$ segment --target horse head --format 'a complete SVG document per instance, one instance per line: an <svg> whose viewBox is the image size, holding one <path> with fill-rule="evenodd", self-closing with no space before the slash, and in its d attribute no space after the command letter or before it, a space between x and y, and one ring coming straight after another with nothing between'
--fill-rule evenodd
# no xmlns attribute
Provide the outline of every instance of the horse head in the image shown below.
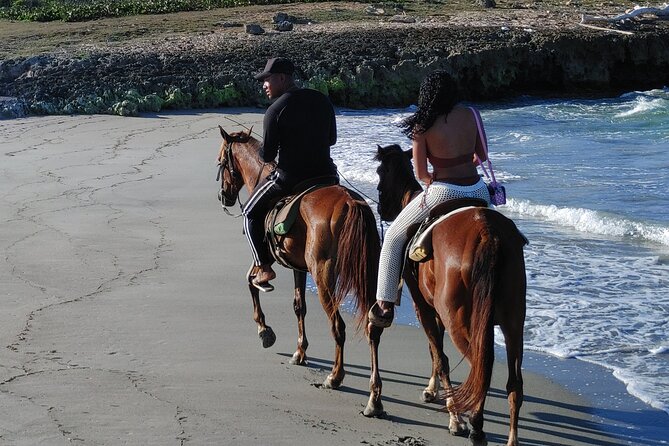
<svg viewBox="0 0 669 446"><path fill-rule="evenodd" d="M245 183L239 160L236 151L233 152L233 146L237 143L244 144L254 140L251 136L251 129L246 132L237 132L229 134L219 125L220 133L223 138L217 159L219 169L217 179L221 181L221 187L218 196L223 206L227 207L234 205L238 198L239 192Z"/></svg>
<svg viewBox="0 0 669 446"><path fill-rule="evenodd" d="M398 143L383 147L377 144L377 152L375 159L381 163L377 169L377 173L379 177L379 182L377 188L379 195L379 202L377 210L382 220L387 221L391 221L395 219L402 209L409 202L408 197L421 188L415 177L411 162L412 154L411 150L402 150Z"/></svg>

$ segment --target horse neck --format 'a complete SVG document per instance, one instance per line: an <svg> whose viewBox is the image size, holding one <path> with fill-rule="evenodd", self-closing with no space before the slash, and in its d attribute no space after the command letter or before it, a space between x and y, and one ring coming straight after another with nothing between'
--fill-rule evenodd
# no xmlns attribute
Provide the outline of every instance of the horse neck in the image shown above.
<svg viewBox="0 0 669 446"><path fill-rule="evenodd" d="M413 190L407 189L402 196L401 201L401 208L403 209L417 196L418 192Z"/></svg>
<svg viewBox="0 0 669 446"><path fill-rule="evenodd" d="M401 202L401 207L402 209L408 205L422 190L422 188L418 182L413 175L407 182L402 195Z"/></svg>
<svg viewBox="0 0 669 446"><path fill-rule="evenodd" d="M260 159L259 152L259 144L256 140L252 140L246 143L241 143L238 145L244 149L237 151L237 155L236 160L246 188L250 195L258 182L268 174L270 169L270 165L265 163Z"/></svg>

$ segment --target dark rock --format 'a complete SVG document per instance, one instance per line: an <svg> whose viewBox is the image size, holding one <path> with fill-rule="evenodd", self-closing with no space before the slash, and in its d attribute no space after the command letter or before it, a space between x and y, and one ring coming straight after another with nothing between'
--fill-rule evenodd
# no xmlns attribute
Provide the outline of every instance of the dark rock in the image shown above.
<svg viewBox="0 0 669 446"><path fill-rule="evenodd" d="M489 8L494 8L496 7L496 3L495 0L477 0L477 2L481 7L491 9Z"/></svg>
<svg viewBox="0 0 669 446"><path fill-rule="evenodd" d="M22 117L26 116L28 113L27 107L23 101L13 97L4 97L0 96L0 119L8 119Z"/></svg>
<svg viewBox="0 0 669 446"><path fill-rule="evenodd" d="M293 29L293 25L294 24L289 21L284 21L277 23L274 28L275 30L283 32L290 31L294 30Z"/></svg>
<svg viewBox="0 0 669 446"><path fill-rule="evenodd" d="M283 12L277 12L273 17L272 23L279 24L283 22L289 22L293 24L307 24L311 22L309 19L295 16L289 15Z"/></svg>
<svg viewBox="0 0 669 446"><path fill-rule="evenodd" d="M273 23L278 24L285 21L288 21L288 14L281 12L279 12L275 14L273 18Z"/></svg>
<svg viewBox="0 0 669 446"><path fill-rule="evenodd" d="M254 35L260 35L265 33L265 31L260 25L256 24L247 24L245 28L246 33Z"/></svg>

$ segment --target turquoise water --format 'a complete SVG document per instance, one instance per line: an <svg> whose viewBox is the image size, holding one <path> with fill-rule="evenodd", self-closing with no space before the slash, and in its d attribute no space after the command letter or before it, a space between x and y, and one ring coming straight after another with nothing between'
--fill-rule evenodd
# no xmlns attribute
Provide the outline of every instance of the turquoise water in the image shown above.
<svg viewBox="0 0 669 446"><path fill-rule="evenodd" d="M653 407L669 413L669 231L669 89L629 93L617 98L590 100L543 100L524 98L505 103L475 104L481 111L488 134L491 156L497 175L506 185L509 202L498 209L515 221L532 243L525 249L528 280L528 308L525 348L562 358L575 358L605 367L631 394ZM339 140L333 151L333 157L344 177L372 198L376 198L376 164L372 159L376 144L400 143L408 149L409 143L393 123L413 110L408 110L339 111ZM400 323L415 325L416 320L407 295L397 317Z"/></svg>

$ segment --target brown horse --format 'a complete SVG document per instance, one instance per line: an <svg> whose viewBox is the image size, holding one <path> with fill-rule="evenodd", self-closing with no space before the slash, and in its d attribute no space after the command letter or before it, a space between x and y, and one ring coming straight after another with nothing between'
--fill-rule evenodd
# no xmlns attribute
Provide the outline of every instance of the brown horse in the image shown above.
<svg viewBox="0 0 669 446"><path fill-rule="evenodd" d="M440 380L447 393L447 408L450 413L449 430L454 434L464 434L468 430L459 413L469 412L472 429L469 437L474 445L487 445L483 428L483 411L487 392L490 386L494 357L494 325L499 325L505 338L508 367L508 379L506 387L510 409L510 430L507 446L517 446L518 417L523 398L523 385L521 367L523 352L523 332L526 308L526 280L523 247L527 242L513 222L497 211L484 207L473 207L453 215L436 226L432 234L433 258L418 265L417 275L405 270L403 276L413 298L416 312L428 338L432 360L432 374L423 395L423 401L433 401L437 396ZM398 145L379 147L375 158L382 163L377 171L379 175L379 213L383 221L395 220L402 208L422 189L415 178L410 160L412 151L404 152ZM448 360L443 351L443 333L447 328L454 344L470 363L470 374L461 386L452 387Z"/></svg>
<svg viewBox="0 0 669 446"><path fill-rule="evenodd" d="M336 343L335 355L332 370L322 385L327 388L340 387L345 375L343 359L345 336L345 324L339 312L339 305L349 292L355 295L359 326L367 327L367 313L374 301L380 244L374 215L369 205L342 186L335 185L321 188L306 194L301 201L298 216L283 242L283 247L287 254L285 258L294 268L294 310L298 320L298 336L297 349L290 360L291 364L304 365L307 359L306 352L308 345L304 320L306 312L305 293L307 271L311 274L315 282L319 299L330 320L331 331ZM260 159L260 142L251 136L251 131L228 134L219 126L223 138L218 157L221 180L220 198L224 206L231 206L237 201L240 188L245 187L250 194L261 179L265 178L273 167ZM276 340L273 330L265 322L265 317L260 305L259 292L251 283L254 274L251 268L247 277L253 302L254 318L264 348L270 347ZM376 363L379 335L374 342L369 341L372 349L372 362Z"/></svg>

